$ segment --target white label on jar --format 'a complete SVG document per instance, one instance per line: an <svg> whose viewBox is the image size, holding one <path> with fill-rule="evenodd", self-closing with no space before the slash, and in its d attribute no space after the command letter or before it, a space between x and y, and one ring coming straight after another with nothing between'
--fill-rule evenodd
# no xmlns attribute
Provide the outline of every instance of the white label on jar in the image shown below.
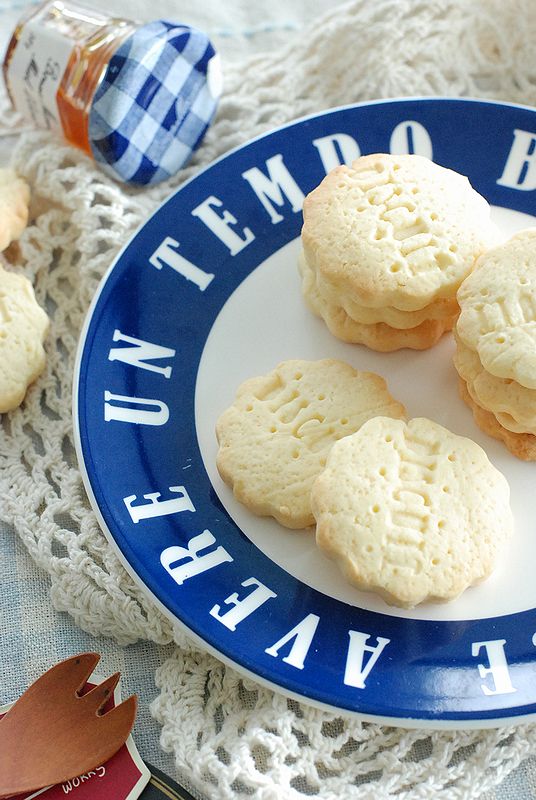
<svg viewBox="0 0 536 800"><path fill-rule="evenodd" d="M7 76L8 85L16 110L36 127L54 130L61 130L61 125L56 98L56 94L70 57L74 44L51 25L49 9L44 9L25 23L8 67Z"/></svg>

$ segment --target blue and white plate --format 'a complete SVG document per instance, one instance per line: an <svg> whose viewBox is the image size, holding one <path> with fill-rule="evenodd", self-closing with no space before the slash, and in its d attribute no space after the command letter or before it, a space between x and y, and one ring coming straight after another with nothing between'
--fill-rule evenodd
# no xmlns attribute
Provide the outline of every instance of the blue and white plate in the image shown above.
<svg viewBox="0 0 536 800"><path fill-rule="evenodd" d="M303 304L296 268L303 198L339 161L374 152L417 152L469 176L474 187L488 198L505 233L536 224L536 110L474 100L418 99L361 104L306 118L260 138L225 156L178 190L139 230L108 271L94 300L80 344L74 395L79 457L88 492L103 529L120 554L128 570L174 621L179 621L212 653L263 683L306 702L390 724L465 728L497 725L536 716L536 524L535 507L536 465L519 462L499 443L480 432L458 394L449 335L430 351L381 354L336 340ZM492 578L447 605L424 604L411 612L390 607L379 598L346 585L335 566L316 550L311 532L290 531L239 506L215 469L215 421L244 379L270 371L282 359L339 357L359 368L379 372L412 416L426 416L480 443L510 482L517 530L509 552Z"/></svg>

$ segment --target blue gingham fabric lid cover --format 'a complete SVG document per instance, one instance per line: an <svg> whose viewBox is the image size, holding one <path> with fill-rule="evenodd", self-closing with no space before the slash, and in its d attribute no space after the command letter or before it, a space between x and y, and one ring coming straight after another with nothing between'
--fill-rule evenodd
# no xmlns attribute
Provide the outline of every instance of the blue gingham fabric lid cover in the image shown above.
<svg viewBox="0 0 536 800"><path fill-rule="evenodd" d="M125 182L140 184L153 184L166 179L177 172L188 160L202 139L215 113L221 91L221 76L219 58L206 34L189 26L158 20L140 27L115 51L96 90L89 116L88 127L89 139L94 157L110 175Z"/></svg>

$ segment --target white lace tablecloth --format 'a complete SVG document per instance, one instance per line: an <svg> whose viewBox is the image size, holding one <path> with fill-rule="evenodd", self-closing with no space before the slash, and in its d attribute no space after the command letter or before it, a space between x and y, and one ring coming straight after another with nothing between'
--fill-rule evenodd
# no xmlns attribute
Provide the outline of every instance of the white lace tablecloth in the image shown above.
<svg viewBox="0 0 536 800"><path fill-rule="evenodd" d="M139 691L142 705L134 734L143 756L186 783L198 797L270 800L401 798L535 798L536 724L488 731L426 733L369 724L298 704L246 680L192 644L150 602L124 570L99 529L84 492L73 449L71 393L75 349L85 313L99 281L118 249L164 196L214 158L250 138L304 114L355 101L405 95L453 95L494 98L536 105L536 3L532 0L374 0L359 0L334 8L325 0L272 0L265 8L237 0L206 0L196 8L182 0L152 0L151 17L167 16L203 27L212 35L224 58L226 86L217 119L191 166L167 184L146 191L126 190L105 177L85 156L42 133L21 133L16 121L4 109L0 125L4 137L1 151L32 186L32 220L18 244L3 256L33 279L38 297L52 318L47 368L19 410L2 417L0 431L0 702L14 699L25 686L54 661L86 648L103 653L103 671L122 670L125 691ZM149 4L124 0L95 1L91 4L147 20ZM0 3L0 29L4 41L24 2Z"/></svg>

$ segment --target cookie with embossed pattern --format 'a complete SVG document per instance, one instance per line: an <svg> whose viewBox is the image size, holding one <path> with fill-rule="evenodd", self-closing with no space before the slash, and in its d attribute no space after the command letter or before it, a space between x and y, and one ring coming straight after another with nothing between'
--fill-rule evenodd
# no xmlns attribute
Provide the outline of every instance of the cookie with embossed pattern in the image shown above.
<svg viewBox="0 0 536 800"><path fill-rule="evenodd" d="M460 315L456 326L459 338L468 348L476 352L484 369L498 378L510 379L529 389L536 389L536 227L519 232L503 244L490 250L479 258L474 271L463 283L458 292Z"/></svg>
<svg viewBox="0 0 536 800"><path fill-rule="evenodd" d="M30 197L29 187L24 180L17 176L14 170L3 167L0 171L0 251L4 250L13 240L18 238L26 226L28 218L28 208Z"/></svg>
<svg viewBox="0 0 536 800"><path fill-rule="evenodd" d="M391 308L407 312L415 312L441 300L453 299L460 284L473 268L476 260L484 251L497 242L498 233L491 221L489 203L474 190L465 176L440 166L421 156L376 154L359 158L349 166L343 165L330 172L304 201L302 239L304 255L309 267L332 291L343 308L342 298L348 298L355 304L369 308Z"/></svg>
<svg viewBox="0 0 536 800"><path fill-rule="evenodd" d="M358 371L343 361L331 359L317 361L291 360L283 362L267 375L252 378L244 382L238 389L234 403L218 418L216 429L218 443L217 466L223 480L231 487L237 499L256 514L273 517L288 528L305 528L315 523L310 506L310 489L315 478L323 469L327 455L334 442L358 430L367 420L376 415L402 418L405 414L405 408L389 394L385 381L374 373Z"/></svg>
<svg viewBox="0 0 536 800"><path fill-rule="evenodd" d="M0 414L16 408L23 400L29 385L38 377L45 365L45 353L43 344L48 328L48 317L36 300L32 286L26 277L5 270L0 267Z"/></svg>
<svg viewBox="0 0 536 800"><path fill-rule="evenodd" d="M490 462L482 448L469 439L456 435L429 419L419 418L408 421L378 417L367 422L354 434L334 444L328 456L325 469L313 483L310 506L317 521L316 541L320 549L336 562L347 579L358 588L379 593L388 603L409 608L426 601L446 601L454 599L470 586L489 576L513 531L509 486L505 478Z"/></svg>

